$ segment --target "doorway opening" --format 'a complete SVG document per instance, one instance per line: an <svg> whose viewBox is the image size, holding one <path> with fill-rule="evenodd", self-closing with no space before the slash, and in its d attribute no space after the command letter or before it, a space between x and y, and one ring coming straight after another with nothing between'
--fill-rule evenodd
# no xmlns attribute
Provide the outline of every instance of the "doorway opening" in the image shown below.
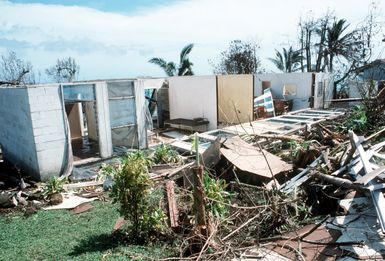
<svg viewBox="0 0 385 261"><path fill-rule="evenodd" d="M73 154L74 161L84 160L90 158L99 158L100 156L98 138L97 122L96 113L96 103L93 101L65 101L65 107L70 129L71 135L71 142Z"/></svg>

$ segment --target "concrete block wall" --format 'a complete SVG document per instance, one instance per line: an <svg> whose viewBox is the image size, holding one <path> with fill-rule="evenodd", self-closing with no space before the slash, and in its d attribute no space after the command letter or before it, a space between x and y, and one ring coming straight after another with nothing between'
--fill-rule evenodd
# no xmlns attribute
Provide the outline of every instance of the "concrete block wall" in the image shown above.
<svg viewBox="0 0 385 261"><path fill-rule="evenodd" d="M59 176L67 158L66 156L68 152L67 149L66 130L65 119L64 115L65 111L62 100L61 89L59 85L51 85L49 86L34 86L28 88L28 96L29 100L33 132L33 138L35 145L37 162L40 175L40 179L44 180L52 176Z"/></svg>
<svg viewBox="0 0 385 261"><path fill-rule="evenodd" d="M0 142L3 152L4 158L16 165L28 173L33 177L39 179L39 168L32 124L29 96L28 95L28 89L24 87L25 88L8 87L10 88L0 88Z"/></svg>

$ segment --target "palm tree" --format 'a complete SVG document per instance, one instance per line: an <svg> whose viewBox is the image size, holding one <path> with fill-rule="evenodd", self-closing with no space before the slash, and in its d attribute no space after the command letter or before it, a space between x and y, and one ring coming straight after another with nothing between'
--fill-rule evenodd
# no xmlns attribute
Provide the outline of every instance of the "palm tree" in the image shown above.
<svg viewBox="0 0 385 261"><path fill-rule="evenodd" d="M177 75L179 76L194 75L194 74L191 67L192 67L193 63L191 62L190 61L188 56L192 49L194 45L193 44L189 44L183 48L180 54L180 57L179 66L175 65L177 64L173 62L166 62L164 59L160 58L153 58L149 60L149 62L157 65L162 68L165 72L167 76L173 76Z"/></svg>
<svg viewBox="0 0 385 261"><path fill-rule="evenodd" d="M356 35L357 31L354 30L348 33L344 34L349 25L348 25L344 19L340 19L339 21L334 21L332 25L327 28L326 48L324 62L328 67L329 72L333 72L333 66L334 58L341 56L342 57L349 61L352 61L352 65L346 74L338 80L334 82L333 93L333 98L336 99L337 97L337 84L343 80L349 75L350 71L354 66L358 57L357 56L359 52L358 51L362 42Z"/></svg>
<svg viewBox="0 0 385 261"><path fill-rule="evenodd" d="M300 63L303 58L299 50L295 51L294 51L292 47L290 45L289 49L283 48L283 50L281 54L278 50L275 50L276 54L275 58L268 58L278 69L284 72L288 72L289 73L297 71L300 69Z"/></svg>
<svg viewBox="0 0 385 261"><path fill-rule="evenodd" d="M340 18L340 20L333 22L333 24L327 28L327 40L326 38L327 49L326 51L328 55L325 55L326 60L325 63L327 63L329 71L333 73L333 62L335 57L340 56L344 57L348 60L353 57L360 42L355 40L355 31L350 32L343 35L345 31L349 25L346 25L346 20Z"/></svg>

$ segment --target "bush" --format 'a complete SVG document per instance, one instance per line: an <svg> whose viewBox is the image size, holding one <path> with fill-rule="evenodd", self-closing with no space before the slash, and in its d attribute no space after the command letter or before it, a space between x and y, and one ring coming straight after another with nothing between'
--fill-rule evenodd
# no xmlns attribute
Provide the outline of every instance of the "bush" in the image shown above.
<svg viewBox="0 0 385 261"><path fill-rule="evenodd" d="M131 237L134 243L142 244L147 242L152 234L159 232L163 225L165 215L159 207L150 204L150 199L152 191L150 188L152 183L150 179L148 169L151 164L147 156L143 153L138 151L134 153L129 154L121 160L121 164L117 169L115 176L115 182L112 188L112 192L111 194L114 199L114 203L120 203L120 213L124 218L130 222L130 230Z"/></svg>
<svg viewBox="0 0 385 261"><path fill-rule="evenodd" d="M211 214L213 217L223 219L226 217L229 211L229 205L231 202L231 194L225 190L228 184L223 179L219 179L211 178L208 172L205 172L203 178L203 182L205 194L207 198L205 207L207 212Z"/></svg>
<svg viewBox="0 0 385 261"><path fill-rule="evenodd" d="M182 161L181 156L178 154L179 153L170 147L170 146L162 144L158 146L157 146L155 150L153 155L153 159L155 164L172 164L179 163Z"/></svg>
<svg viewBox="0 0 385 261"><path fill-rule="evenodd" d="M349 117L345 122L346 130L354 130L352 131L357 132L361 133L366 131L367 129L367 122L366 107L364 106L358 106L358 105L354 107L352 112Z"/></svg>
<svg viewBox="0 0 385 261"><path fill-rule="evenodd" d="M53 177L48 180L43 188L43 195L47 197L51 195L60 193L65 191L64 190L63 186L66 182L66 179L61 179L57 177Z"/></svg>

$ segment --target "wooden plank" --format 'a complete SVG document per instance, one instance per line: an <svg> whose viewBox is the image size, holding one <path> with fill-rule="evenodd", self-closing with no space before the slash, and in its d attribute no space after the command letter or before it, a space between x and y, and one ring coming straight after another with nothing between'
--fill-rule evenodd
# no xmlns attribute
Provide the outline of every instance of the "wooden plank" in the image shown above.
<svg viewBox="0 0 385 261"><path fill-rule="evenodd" d="M287 123L287 122L300 123L308 124L309 123L314 123L314 121L300 120L289 119L281 118L275 117L277 118L270 118L270 121L276 122L280 122Z"/></svg>
<svg viewBox="0 0 385 261"><path fill-rule="evenodd" d="M321 155L315 160L305 169L295 176L281 186L280 190L285 193L288 194L294 191L295 188L301 185L309 179L309 177L307 174L309 173L310 169L314 168L319 164L320 164L323 158L323 156Z"/></svg>
<svg viewBox="0 0 385 261"><path fill-rule="evenodd" d="M175 197L174 186L174 181L167 181L166 183L166 187L168 204L169 216L170 224L171 228L175 228L179 226L178 219L178 210Z"/></svg>
<svg viewBox="0 0 385 261"><path fill-rule="evenodd" d="M379 175L385 172L385 166L381 166L381 167L374 170L366 174L362 177L355 181L354 183L358 184L362 184L365 185L375 178Z"/></svg>
<svg viewBox="0 0 385 261"><path fill-rule="evenodd" d="M385 232L385 199L381 191L377 190L373 190L375 191L370 191L371 197L376 210L380 225L381 225L382 232ZM359 154L366 173L370 173L373 169L369 161L369 159L365 152L359 139L354 133L353 131L349 131L349 136L352 143L352 146L355 146ZM369 185L374 185L378 184L374 181L372 179L369 183Z"/></svg>
<svg viewBox="0 0 385 261"><path fill-rule="evenodd" d="M374 156L379 157L377 158L385 159L385 155L383 154L378 153L374 153Z"/></svg>
<svg viewBox="0 0 385 261"><path fill-rule="evenodd" d="M99 186L103 185L104 181L89 181L87 182L83 182L67 184L64 184L63 187L65 190L76 189L82 188L85 187L95 186Z"/></svg>
<svg viewBox="0 0 385 261"><path fill-rule="evenodd" d="M312 112L320 114L324 114L332 116L333 115L340 115L344 113L331 111L319 110L314 110L312 109L307 112Z"/></svg>
<svg viewBox="0 0 385 261"><path fill-rule="evenodd" d="M283 115L282 118L297 118L312 119L323 119L326 117L324 116L312 116L314 115L310 116L303 115L297 114L299 115L295 114L297 115Z"/></svg>
<svg viewBox="0 0 385 261"><path fill-rule="evenodd" d="M305 116L317 118L324 119L328 117L328 115L322 115L314 113L299 113L298 116ZM296 116L297 116L297 114L293 115Z"/></svg>

